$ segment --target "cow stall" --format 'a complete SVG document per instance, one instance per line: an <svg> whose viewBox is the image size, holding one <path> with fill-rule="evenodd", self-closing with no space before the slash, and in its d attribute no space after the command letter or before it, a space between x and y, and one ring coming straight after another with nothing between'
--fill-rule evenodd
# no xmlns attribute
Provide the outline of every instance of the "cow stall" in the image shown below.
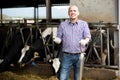
<svg viewBox="0 0 120 80"><path fill-rule="evenodd" d="M3 26L2 25L1 30L3 30L6 32L1 31L1 37L5 37L1 39L4 39L0 41L2 42L1 45L1 50L0 57L2 61L2 59L6 60L6 64L5 62L4 66L9 64L9 65L15 61L15 63L20 62L22 61L20 60L19 62L19 58L21 58L22 54L22 50L27 48L25 47L28 46L29 46L29 50L23 51L25 52L24 54L25 58L22 57L24 62L27 64L28 62L29 64L31 60L34 56L34 52L38 52L39 58L38 62L39 61L48 62L48 60L55 58L57 55L59 47L59 45L55 44L52 39L54 38L52 37L57 35L56 34L58 23L55 23L55 22L51 24L45 24L44 21L42 23L38 23L37 27L35 24L31 24L30 26L24 26L20 24L15 25L13 22L13 25L15 26Z"/></svg>
<svg viewBox="0 0 120 80"><path fill-rule="evenodd" d="M85 62L87 63L88 62L89 64L90 60L92 64L97 63L103 65L107 65L109 66L114 65L118 65L116 59L119 59L114 56L118 56L119 55L115 52L117 51L114 51L115 45L114 47L115 42L115 38L114 38L115 36L114 35L117 30L117 26L116 28L117 24L115 23L108 23L100 22L98 23L90 23L91 32L92 36L92 38L91 42L90 42L88 47L87 54Z"/></svg>
<svg viewBox="0 0 120 80"><path fill-rule="evenodd" d="M56 23L46 23L46 21L42 20L37 25L33 23L29 24L31 23L26 24L24 24L28 26L24 26L19 23L10 25L14 27L11 27L7 28L5 33L6 35L4 40L3 43L4 45L7 41L7 46L9 43L8 50L5 49L6 48L6 44L5 47L3 50L2 57L2 59L6 59L3 66L10 66L11 68L11 64L14 64L14 67L18 66L21 67L17 69L21 70L22 68L23 70L30 65L34 66L36 64L39 64L37 65L44 63L52 63L48 62L58 56L62 56L60 55L56 55L60 53L60 45L57 45L53 42L52 37L56 35L57 28L60 22ZM114 65L114 57L114 53L108 52L110 44L108 46L107 42L108 44L110 41L107 36L109 36L109 33L113 33L117 30L116 27L116 23L109 23L99 22L97 23L89 23L90 30L92 35L92 39L88 46L86 53L85 66L86 67L91 67L92 64L92 68L93 67L97 65L97 67L101 66L104 67L111 68L112 65ZM21 52L25 47L26 49L27 57L24 57L24 61L26 61L26 63L25 65L18 62L22 54L22 52ZM102 53L105 49L106 53L103 53L105 56L104 60L102 61ZM35 59L34 54L35 53L36 53L36 51L39 55L40 56ZM3 69L7 70L9 68L7 67L3 67L0 69L4 70ZM34 49L34 45L36 47L37 44L39 49L35 48ZM5 23L4 28L7 27L8 24L6 24ZM39 45L43 45L43 48L39 47ZM30 50L28 50L26 46L28 46ZM12 43L8 41L12 41L14 43ZM13 54L12 56L9 54ZM9 56L9 58L5 58ZM34 60L35 64L33 63ZM109 31L112 30L112 32ZM17 34L17 35L14 34L18 33ZM113 38L111 39L115 40ZM103 64L102 62L103 62L105 63ZM113 35L111 36L114 37ZM7 61L10 60L9 62ZM1 47L3 48L3 46ZM31 47L32 45L33 47ZM36 68L35 66L34 68ZM114 69L116 69L115 67ZM42 71L41 69L40 71ZM9 34L6 34L7 33ZM18 35L20 36L17 36ZM108 39L108 42L107 41ZM18 42L15 42L16 41ZM4 55L5 54L7 55ZM16 57L17 56L19 57Z"/></svg>
<svg viewBox="0 0 120 80"><path fill-rule="evenodd" d="M17 23L16 27L14 23L14 27L10 27L6 29L9 29L4 31L7 31L5 32L4 33L6 36L5 38L2 38L4 42L0 43L3 45L1 49L1 55L0 57L3 58L5 57L7 53L5 55L6 48L10 49L9 48L9 46L13 46L12 45L11 41L16 37L15 32L19 33L21 40L19 43L21 42L22 46L21 49L28 45L32 43L34 43L35 40L40 37L42 38L42 42L44 47L44 52L41 53L44 54L43 60L46 61L47 61L51 58L54 58L56 55L55 46L56 44L52 41L52 37L57 35L56 34L57 28L60 22L56 24L57 23L48 24L47 22L47 25L43 19L43 21L42 23L38 23L38 26L34 25L25 26L18 24ZM115 23L109 23L100 22L96 23L89 23L90 31L91 29L92 38L91 42L89 44L88 48L85 62L90 64L92 63L96 63L106 65L106 61L108 65L113 65L117 63L117 61L111 63L112 59L111 61L110 55L111 57L110 47L114 47L114 35L113 33L117 30L116 25ZM94 59L92 60L93 57L90 56L94 55L95 61ZM105 55L102 55L102 54L105 50ZM102 60L102 56L106 58ZM2 34L0 35L3 35L3 32ZM110 40L111 38L112 42ZM2 27L5 28L7 27ZM98 62L93 62L96 61ZM13 25L12 23L11 25ZM34 33L33 31L34 29ZM28 31L28 35L27 33ZM14 40L13 42L15 42ZM107 61L106 59L107 57ZM113 44L110 44L111 43Z"/></svg>

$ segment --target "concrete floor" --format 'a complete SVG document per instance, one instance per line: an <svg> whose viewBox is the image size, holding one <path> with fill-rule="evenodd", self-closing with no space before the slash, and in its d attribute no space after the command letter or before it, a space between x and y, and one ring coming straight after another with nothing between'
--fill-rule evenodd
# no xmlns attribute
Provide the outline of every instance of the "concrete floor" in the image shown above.
<svg viewBox="0 0 120 80"><path fill-rule="evenodd" d="M100 68L92 67L84 67L83 77L84 79L88 78L86 79L97 80L114 80L117 76L118 70L114 69L108 69L101 67L102 68L98 67ZM34 66L32 65L31 64L19 69L16 68L17 69L14 68L10 70L12 70L16 72L20 72L18 73L23 72L30 73L39 75L54 76L55 75L53 67L52 68L51 64L47 63L41 63ZM70 76L72 79L73 75L73 71L71 68Z"/></svg>

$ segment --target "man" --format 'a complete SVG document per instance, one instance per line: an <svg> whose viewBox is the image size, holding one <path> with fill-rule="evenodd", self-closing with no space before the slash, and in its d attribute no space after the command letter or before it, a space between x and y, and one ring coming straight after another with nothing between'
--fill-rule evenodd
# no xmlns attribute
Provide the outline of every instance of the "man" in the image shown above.
<svg viewBox="0 0 120 80"><path fill-rule="evenodd" d="M80 65L80 53L84 51L85 51L86 47L84 46L90 41L91 37L90 31L88 25L86 21L80 20L78 18L79 14L78 7L74 5L73 5L69 7L68 11L69 19L66 20L60 24L58 29L57 32L57 37L53 40L57 43L60 44L62 41L62 53L63 55L61 60L60 73L59 80L68 80L69 75L70 71L73 65L74 71L74 80L79 80L79 77L80 73L79 75Z"/></svg>

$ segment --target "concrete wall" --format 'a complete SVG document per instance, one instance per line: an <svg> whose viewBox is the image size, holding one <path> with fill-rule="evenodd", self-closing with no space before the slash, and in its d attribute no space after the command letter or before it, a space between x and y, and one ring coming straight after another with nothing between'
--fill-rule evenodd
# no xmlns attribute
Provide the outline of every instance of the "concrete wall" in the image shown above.
<svg viewBox="0 0 120 80"><path fill-rule="evenodd" d="M117 0L70 0L70 5L77 5L79 8L80 14L79 18L85 20L89 22L97 22L101 21L108 22L113 22L111 23L117 22L117 16L116 18L117 14Z"/></svg>

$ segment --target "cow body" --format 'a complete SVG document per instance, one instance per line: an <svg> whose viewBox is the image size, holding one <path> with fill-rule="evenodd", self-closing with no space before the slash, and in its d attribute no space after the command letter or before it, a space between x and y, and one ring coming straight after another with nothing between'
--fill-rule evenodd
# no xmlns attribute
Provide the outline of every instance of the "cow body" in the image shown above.
<svg viewBox="0 0 120 80"><path fill-rule="evenodd" d="M109 65L113 65L115 64L114 61L115 60L114 55L115 55L114 50L115 52L114 47L114 32L116 29L117 28L108 27L108 25L105 26L107 27L101 27L97 29L95 28L96 29L91 29L94 31L90 34L92 34L92 41L91 41L87 50L86 53L88 53L86 56L86 63L94 64Z"/></svg>
<svg viewBox="0 0 120 80"><path fill-rule="evenodd" d="M43 43L41 37L41 36L37 28L31 28L33 29L29 28L23 28L25 29L22 28L18 30L16 28L16 31L18 32L14 33L14 36L12 40L12 43L8 49L7 53L6 54L3 58L4 59L2 63L0 65L0 69L1 71L5 70L9 67L11 63L17 63L21 55L21 51L22 49L26 44L32 46L32 48L36 50L41 52L43 54L40 54L42 59L43 58L46 56L44 56L44 52L42 52L44 47L42 44ZM35 44L32 44L33 43Z"/></svg>

